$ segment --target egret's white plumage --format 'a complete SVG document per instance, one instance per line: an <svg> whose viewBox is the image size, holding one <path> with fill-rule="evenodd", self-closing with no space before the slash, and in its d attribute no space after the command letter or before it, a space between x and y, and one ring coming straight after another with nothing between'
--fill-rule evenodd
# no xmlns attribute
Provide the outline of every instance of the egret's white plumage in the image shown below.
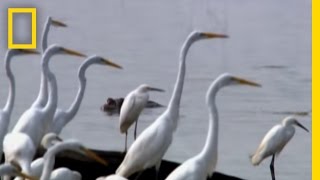
<svg viewBox="0 0 320 180"><path fill-rule="evenodd" d="M224 38L227 36L216 34L210 33L206 33L194 31L188 37L183 46L181 50L180 57L180 62L179 71L176 83L174 89L173 93L168 106L164 113L154 122L141 133L136 140L130 147L123 161L116 171L116 174L127 178L128 177L136 172L141 171L154 166L156 167L156 171L158 172L162 158L165 153L170 145L172 141L173 134L176 129L178 122L180 102L181 97L183 88L186 66L185 60L188 51L193 42L201 39L214 38Z"/></svg>
<svg viewBox="0 0 320 180"><path fill-rule="evenodd" d="M273 167L275 156L279 155L279 154L285 146L290 140L294 135L295 131L294 125L298 126L307 131L308 133L308 129L298 122L298 120L294 117L290 116L283 119L281 124L278 124L271 128L264 137L256 151L251 157L251 163L256 166L260 164L264 159L270 156L272 156L272 160L270 165L271 175L274 180L275 178L274 171Z"/></svg>
<svg viewBox="0 0 320 180"><path fill-rule="evenodd" d="M3 152L3 143L4 138L8 131L8 127L10 122L10 118L13 110L15 98L15 79L11 69L11 60L14 56L26 54L39 54L37 51L20 49L10 49L8 50L7 50L5 58L4 65L9 82L10 83L8 97L5 105L3 109L0 109L0 154L4 153ZM2 159L2 154L0 157L0 162Z"/></svg>
<svg viewBox="0 0 320 180"><path fill-rule="evenodd" d="M32 107L25 111L22 115L13 129L13 131L5 136L3 144L4 148L5 158L8 163L9 158L14 159L18 162L21 155L29 156L27 160L28 165L24 165L20 164L24 171L30 171L30 164L36 152L32 149L37 149L43 136L52 122L53 117L57 104L57 86L55 76L51 72L48 64L51 57L56 54L66 54L78 56L85 56L77 52L61 47L57 45L51 45L46 51L43 55L42 60L42 70L48 77L50 88L50 93L49 99L45 107ZM11 142L13 138L14 139L18 139L23 135L29 137L21 139L19 144L15 141ZM17 145L15 145L15 149L12 149L12 143L17 143ZM28 147L24 146L28 143ZM30 147L32 144L34 147Z"/></svg>
<svg viewBox="0 0 320 180"><path fill-rule="evenodd" d="M127 132L131 125L135 122L136 122L134 137L136 138L137 121L142 111L145 107L148 101L149 97L148 91L158 91L163 92L163 90L156 88L150 87L149 85L143 84L142 84L128 94L125 98L123 103L121 107L119 119L120 128L120 132L122 133L126 133L125 150L126 152L127 146Z"/></svg>
<svg viewBox="0 0 320 180"><path fill-rule="evenodd" d="M23 133L17 133L8 133L5 137L3 143L5 157L5 161L8 162L17 162L24 172L28 174L32 174L31 173L30 165L33 159L34 154L36 153L36 149L34 144L31 138L27 135Z"/></svg>
<svg viewBox="0 0 320 180"><path fill-rule="evenodd" d="M84 94L86 86L86 80L87 82L85 75L86 71L91 65L96 64L101 65L105 65L121 69L122 67L110 61L99 56L92 56L82 63L82 64L79 68L78 72L79 86L78 92L73 102L70 107L66 110L63 110L58 108L55 113L54 116L52 127L50 128L50 132L55 132L53 133L59 134L66 125L68 123L74 118L80 107Z"/></svg>
<svg viewBox="0 0 320 180"><path fill-rule="evenodd" d="M209 111L209 128L205 145L203 149L199 154L192 158L188 160L174 170L165 180L205 180L209 177L211 177L213 172L215 171L218 157L218 139L219 123L218 112L217 108L215 104L216 95L221 88L227 86L235 84L244 84L254 86L259 86L258 84L236 77L226 73L221 75L212 83L207 92L206 97L206 103L208 107Z"/></svg>
<svg viewBox="0 0 320 180"><path fill-rule="evenodd" d="M55 76L49 69L49 62L52 56L58 54L66 54L84 57L85 56L74 51L69 50L57 45L52 45L47 49L42 58L42 70L44 74L48 77L50 88L49 99L46 106L37 108L33 107L29 108L28 110L24 112L11 132L21 132L27 134L33 140L34 144L38 147L43 136L48 129L51 125L56 108L58 99L57 84Z"/></svg>

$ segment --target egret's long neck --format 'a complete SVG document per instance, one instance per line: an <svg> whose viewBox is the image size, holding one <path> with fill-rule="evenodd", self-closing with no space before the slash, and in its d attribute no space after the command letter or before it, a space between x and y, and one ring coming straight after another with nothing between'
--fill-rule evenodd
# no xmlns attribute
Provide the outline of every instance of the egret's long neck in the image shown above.
<svg viewBox="0 0 320 180"><path fill-rule="evenodd" d="M179 66L179 70L177 78L173 92L168 107L167 111L168 109L169 114L175 122L175 129L177 125L177 121L179 114L179 110L182 92L183 90L184 81L186 68L186 56L189 49L193 41L192 42L192 37L189 37L185 42L181 50L179 58L180 59Z"/></svg>
<svg viewBox="0 0 320 180"><path fill-rule="evenodd" d="M209 88L207 93L206 100L209 112L209 128L207 136L205 145L200 155L202 157L206 164L208 169L207 170L208 174L213 172L215 169L217 163L218 153L218 131L219 127L218 112L215 102L216 95L219 89L220 89L219 84L216 80Z"/></svg>
<svg viewBox="0 0 320 180"><path fill-rule="evenodd" d="M33 104L31 105L34 106L38 106L42 107L46 105L48 98L48 83L47 76L42 69L41 76L40 87L39 92L37 98Z"/></svg>
<svg viewBox="0 0 320 180"><path fill-rule="evenodd" d="M45 159L44 165L43 172L42 172L40 180L46 180L50 179L50 176L52 171L54 167L55 159L56 154L62 151L67 150L73 150L73 144L68 142L64 142L62 143L56 144L56 145L52 147L48 150L47 151L44 156L44 161Z"/></svg>
<svg viewBox="0 0 320 180"><path fill-rule="evenodd" d="M79 84L79 88L76 96L72 104L66 112L67 116L64 125L68 123L70 120L74 118L74 117L78 111L82 101L84 94L86 86L86 81L85 74L86 70L92 63L89 62L91 61L86 61L79 69L78 74Z"/></svg>
<svg viewBox="0 0 320 180"><path fill-rule="evenodd" d="M8 175L8 173L10 169L9 165L7 164L1 164L0 167L0 176Z"/></svg>
<svg viewBox="0 0 320 180"><path fill-rule="evenodd" d="M49 56L45 56L42 64L42 68L44 72L44 74L48 77L48 81L50 89L49 98L47 103L44 109L45 112L49 112L52 113L48 116L50 117L52 116L51 120L49 119L46 120L52 122L53 116L55 111L57 107L58 95L57 88L57 84L55 76L50 70L49 67L49 62L51 58L50 54ZM50 122L49 124L51 124Z"/></svg>
<svg viewBox="0 0 320 180"><path fill-rule="evenodd" d="M50 28L50 22L49 17L45 24L42 34L42 53L44 53L48 46L48 35Z"/></svg>
<svg viewBox="0 0 320 180"><path fill-rule="evenodd" d="M9 88L9 92L8 96L7 101L3 109L4 112L8 113L8 117L9 116L11 115L14 104L15 98L15 81L14 76L11 70L10 63L11 63L12 55L9 50L6 55L5 64L6 73L9 80L10 85Z"/></svg>
<svg viewBox="0 0 320 180"><path fill-rule="evenodd" d="M41 78L40 87L37 99L35 101L32 105L33 106L38 106L42 107L46 105L48 98L48 83L47 76L44 72L43 67L41 73ZM47 48L48 44L47 40L48 38L48 33L50 29L50 22L49 18L46 22L42 35L42 52L44 53Z"/></svg>
<svg viewBox="0 0 320 180"><path fill-rule="evenodd" d="M44 162L45 160L44 164L43 169L40 179L41 180L49 180L50 178L51 173L54 167L55 161L55 153L51 152L49 151L51 150L48 150L45 155L44 158Z"/></svg>

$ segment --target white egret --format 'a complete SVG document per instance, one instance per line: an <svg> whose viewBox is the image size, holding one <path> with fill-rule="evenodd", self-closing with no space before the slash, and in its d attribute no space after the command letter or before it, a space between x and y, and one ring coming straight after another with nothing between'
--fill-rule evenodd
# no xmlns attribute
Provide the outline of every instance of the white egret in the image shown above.
<svg viewBox="0 0 320 180"><path fill-rule="evenodd" d="M91 56L84 62L83 62L78 71L79 87L78 92L73 102L69 108L70 109L68 109L64 111L60 109L57 109L55 113L52 126L51 131L59 135L64 126L72 120L78 111L82 101L84 94L86 86L86 79L85 75L87 68L94 64L105 65L121 69L122 67L110 61L99 56Z"/></svg>
<svg viewBox="0 0 320 180"><path fill-rule="evenodd" d="M8 133L5 137L3 143L5 158L5 162L17 162L22 169L24 173L29 174L31 174L30 163L32 162L34 154L35 154L37 149L36 148L32 140L29 136L24 133ZM6 175L5 180L10 180L11 178L7 176Z"/></svg>
<svg viewBox="0 0 320 180"><path fill-rule="evenodd" d="M42 174L45 171L50 174L50 180L63 180L61 179L70 180L76 180L81 179L81 174L77 172L64 167L53 170L54 165L55 161L55 156L60 152L67 150L75 151L90 157L102 164L105 165L108 163L106 161L100 158L92 152L86 148L80 143L74 140L69 140L63 141L59 136L54 133L48 133L42 138L41 144L47 151L43 157L37 159L32 162L31 167L30 174L34 177L40 178ZM14 179L18 180L18 178Z"/></svg>
<svg viewBox="0 0 320 180"><path fill-rule="evenodd" d="M21 173L21 168L18 164L14 162L10 162L10 163L1 164L0 167L0 176L8 175L13 176L17 176L31 180L36 180L36 178L30 176L22 172Z"/></svg>
<svg viewBox="0 0 320 180"><path fill-rule="evenodd" d="M26 111L24 112L13 129L12 133L13 132L20 132L25 133L30 136L36 146L38 146L43 136L46 131L51 126L53 117L57 106L58 94L57 89L57 85L55 75L50 71L49 66L49 62L52 56L58 54L67 54L81 57L85 57L85 55L72 50L67 49L57 45L52 45L47 49L42 58L42 71L48 78L50 89L49 99L46 106L38 108L31 107Z"/></svg>
<svg viewBox="0 0 320 180"><path fill-rule="evenodd" d="M158 88L150 87L150 86L146 84L142 84L128 94L125 98L123 103L121 107L119 119L120 125L120 131L123 135L124 132L126 136L125 143L125 153L127 149L127 132L131 125L135 122L134 137L135 140L136 138L138 119L140 114L145 107L148 101L149 97L148 91L155 91L164 92L164 90Z"/></svg>
<svg viewBox="0 0 320 180"><path fill-rule="evenodd" d="M239 78L226 73L219 76L210 86L207 92L206 97L206 103L208 107L209 113L209 128L207 136L205 145L201 152L197 155L192 158L187 160L173 171L165 180L205 180L209 177L211 177L216 168L217 161L218 155L218 147L219 121L218 112L215 101L218 91L222 88L226 86L239 84L240 85L260 86L259 84L240 78Z"/></svg>
<svg viewBox="0 0 320 180"><path fill-rule="evenodd" d="M9 87L9 91L6 103L3 109L0 109L0 142L3 142L4 137L7 133L9 124L10 123L10 119L14 105L15 97L15 79L11 69L11 60L14 56L28 54L39 54L37 51L24 49L8 49L6 53L4 64L7 76L10 84ZM4 144L0 143L0 163L2 159L3 148L3 145Z"/></svg>
<svg viewBox="0 0 320 180"><path fill-rule="evenodd" d="M55 158L56 154L57 154L62 151L69 150L78 152L83 154L104 165L107 165L107 162L103 159L101 158L93 152L85 147L79 142L74 140L68 140L60 143L58 143L49 148L43 157L44 159L44 163L43 170L41 175L40 180L72 180L81 179L81 175L66 168L60 169L62 168L59 168L52 172L53 168L54 168ZM69 177L70 179L67 178Z"/></svg>
<svg viewBox="0 0 320 180"><path fill-rule="evenodd" d="M114 174L113 175L109 175L106 177L100 177L95 180L128 180L128 179L118 175Z"/></svg>
<svg viewBox="0 0 320 180"><path fill-rule="evenodd" d="M26 164L29 164L26 166L21 165L24 171L30 170L29 166L30 166L31 161L35 154L35 150L39 145L42 138L50 126L52 122L53 116L57 106L57 86L55 76L51 72L48 64L51 57L56 54L66 54L83 57L84 55L75 51L67 49L57 45L51 45L46 51L43 55L42 60L42 70L48 77L50 89L49 99L45 107L32 107L25 111L22 115L13 129L13 131L5 136L3 144L6 162L9 158L14 159L19 163L20 159L24 159L23 161L27 160ZM28 137L19 140L20 144L13 140L19 138L22 134ZM28 147L24 147L25 143L29 145ZM32 156L30 157L21 157L23 156ZM32 144L33 148L29 148ZM12 148L15 147L15 149Z"/></svg>
<svg viewBox="0 0 320 180"><path fill-rule="evenodd" d="M270 163L270 168L272 180L275 180L274 165L275 156L278 156L281 151L294 135L295 131L294 125L300 127L306 131L309 132L307 128L306 128L301 124L298 121L295 117L289 116L282 120L282 123L276 125L267 132L256 151L251 157L251 163L255 166L259 165L264 159L270 156L272 156L271 165Z"/></svg>
<svg viewBox="0 0 320 180"><path fill-rule="evenodd" d="M148 127L142 132L130 147L123 161L116 171L116 174L127 178L131 175L139 171L142 171L148 168L155 166L157 174L156 177L158 177L158 173L160 165L162 158L169 147L172 141L173 135L177 127L178 122L180 101L182 93L183 87L186 68L186 56L189 49L193 42L201 39L216 38L225 38L228 36L219 34L209 33L195 31L190 34L182 47L180 54L180 60L179 71L177 79L175 85L173 93L168 106L164 113L159 117Z"/></svg>
<svg viewBox="0 0 320 180"><path fill-rule="evenodd" d="M41 80L39 92L37 98L33 103L31 106L32 107L43 107L46 105L48 98L48 86L47 77L42 71L41 76ZM60 27L66 27L67 25L62 22L55 20L50 17L48 17L45 23L45 25L42 34L42 53L44 53L48 46L48 35L51 25L53 26Z"/></svg>

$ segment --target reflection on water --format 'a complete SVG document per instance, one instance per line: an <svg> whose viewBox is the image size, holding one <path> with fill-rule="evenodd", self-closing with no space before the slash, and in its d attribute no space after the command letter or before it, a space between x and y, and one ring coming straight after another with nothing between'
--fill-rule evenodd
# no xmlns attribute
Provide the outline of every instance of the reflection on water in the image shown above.
<svg viewBox="0 0 320 180"><path fill-rule="evenodd" d="M310 13L311 1L291 0L268 0L261 1L249 0L237 1L233 0L223 1L196 0L158 1L139 0L133 1L120 0L98 1L72 0L39 1L31 0L27 3L38 7L38 24L42 25L46 17L50 15L68 24L68 28L51 28L49 42L62 44L67 47L80 50L88 54L97 54L110 58L124 67L122 71L92 65L87 72L87 87L82 105L75 119L64 130L62 134L64 138L76 137L92 148L123 150L124 135L119 134L118 116L106 116L100 111L100 107L105 101L105 97L123 97L139 84L146 83L165 89L167 93L159 94L151 94L151 99L164 105L169 101L177 71L179 49L185 38L192 29L198 29L229 34L230 38L225 40L208 40L197 43L191 48L187 58L187 73L181 105L180 123L172 145L164 158L181 161L193 156L201 150L204 144L208 123L207 109L204 100L205 93L209 85L219 73L228 72L262 83L262 88L231 87L221 90L217 98L220 119L219 152L218 170L230 174L249 179L269 179L269 158L258 167L252 167L248 158L267 131L286 116L293 113L304 114L311 108L311 66ZM294 180L311 179L311 135L297 129L295 136L283 151L276 161L276 172L278 179ZM12 62L13 71L16 76L17 90L17 97L11 126L35 98L39 87L39 57L17 57ZM77 91L77 68L83 60L71 57L57 56L50 63L52 71L56 73L59 87L59 107L66 108L70 105ZM139 122L139 131L148 126L165 108L146 110ZM0 67L0 96L2 105L6 99L8 83L4 71ZM5 7L25 2L21 0L0 1L0 12L6 12ZM299 121L311 130L311 116L299 116ZM4 55L6 45L2 40L0 54ZM0 24L4 25L6 22L2 15L0 19ZM0 39L6 39L5 34L1 32ZM131 143L133 139L133 132L129 132Z"/></svg>

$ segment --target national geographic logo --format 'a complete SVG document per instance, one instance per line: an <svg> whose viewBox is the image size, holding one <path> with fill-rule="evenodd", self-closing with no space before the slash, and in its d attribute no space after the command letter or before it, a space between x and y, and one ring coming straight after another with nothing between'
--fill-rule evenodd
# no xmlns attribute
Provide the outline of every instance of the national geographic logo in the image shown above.
<svg viewBox="0 0 320 180"><path fill-rule="evenodd" d="M36 33L37 29L36 30L37 18L37 12L36 8L8 8L8 49L35 49L37 48L36 41L37 43L36 37L37 37ZM28 29L23 27L18 27L20 28L15 27L17 23L14 23L17 15L27 16L31 15L31 27L29 32ZM15 33L18 29L22 30L27 33L30 32L29 37L31 36L29 42L17 42Z"/></svg>

